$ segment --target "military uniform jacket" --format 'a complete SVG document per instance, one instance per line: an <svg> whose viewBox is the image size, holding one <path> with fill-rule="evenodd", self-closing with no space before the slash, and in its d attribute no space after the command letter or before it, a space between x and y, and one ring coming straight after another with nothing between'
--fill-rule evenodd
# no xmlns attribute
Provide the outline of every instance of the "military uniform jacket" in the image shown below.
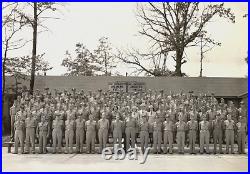
<svg viewBox="0 0 250 174"><path fill-rule="evenodd" d="M105 120L101 119L98 121L98 127L100 130L107 129L108 131L109 127L109 123L108 119L103 119Z"/></svg>
<svg viewBox="0 0 250 174"><path fill-rule="evenodd" d="M239 132L247 132L247 126L245 122L241 123L242 122L238 122L236 125L238 133Z"/></svg>
<svg viewBox="0 0 250 174"><path fill-rule="evenodd" d="M238 115L240 115L244 117L247 117L247 109L244 107L240 107L238 110Z"/></svg>
<svg viewBox="0 0 250 174"><path fill-rule="evenodd" d="M223 121L218 119L216 119L212 121L212 129L215 131L222 131L223 129Z"/></svg>
<svg viewBox="0 0 250 174"><path fill-rule="evenodd" d="M38 127L39 131L43 132L47 132L48 130L48 126L49 126L48 122L44 121L46 122L40 122L38 125Z"/></svg>
<svg viewBox="0 0 250 174"><path fill-rule="evenodd" d="M128 118L126 121L126 128L136 128L136 120L133 118Z"/></svg>
<svg viewBox="0 0 250 174"><path fill-rule="evenodd" d="M191 130L197 130L198 128L198 122L194 120L192 122L191 120L187 122L188 129Z"/></svg>
<svg viewBox="0 0 250 174"><path fill-rule="evenodd" d="M76 129L84 129L85 127L85 121L83 118L82 120L78 118L78 120L77 118L75 122L76 124Z"/></svg>
<svg viewBox="0 0 250 174"><path fill-rule="evenodd" d="M141 122L140 125L140 131L144 131L148 132L149 130L150 124L147 122Z"/></svg>
<svg viewBox="0 0 250 174"><path fill-rule="evenodd" d="M157 112L151 111L147 113L148 118L148 122L151 124L155 121L155 117L156 113Z"/></svg>
<svg viewBox="0 0 250 174"><path fill-rule="evenodd" d="M59 115L59 116L61 120L65 120L65 112L62 110L56 110L54 113L53 118L54 120L56 116Z"/></svg>
<svg viewBox="0 0 250 174"><path fill-rule="evenodd" d="M25 126L24 122L21 120L16 120L14 124L15 131L16 130L23 130Z"/></svg>
<svg viewBox="0 0 250 174"><path fill-rule="evenodd" d="M157 122L156 120L153 124L153 130L156 132L162 132L163 125L162 122Z"/></svg>
<svg viewBox="0 0 250 174"><path fill-rule="evenodd" d="M117 121L118 120L114 120L113 122L112 120L111 126L111 130L114 131L123 131L124 128L123 123L121 120Z"/></svg>
<svg viewBox="0 0 250 174"><path fill-rule="evenodd" d="M164 129L163 127L164 131L173 131L173 129L174 125L172 121L164 121L163 125Z"/></svg>
<svg viewBox="0 0 250 174"><path fill-rule="evenodd" d="M230 120L226 120L224 121L225 129L228 130L233 130L234 128L234 121L232 120L228 121Z"/></svg>
<svg viewBox="0 0 250 174"><path fill-rule="evenodd" d="M36 126L36 120L33 118L29 118L29 117L25 119L25 124L26 128L35 128Z"/></svg>
<svg viewBox="0 0 250 174"><path fill-rule="evenodd" d="M52 124L53 129L58 130L62 130L63 125L63 121L61 120L54 120Z"/></svg>
<svg viewBox="0 0 250 174"><path fill-rule="evenodd" d="M89 120L85 122L85 127L86 131L90 131L95 132L96 131L96 127L97 125L96 121L92 120L94 121L91 121Z"/></svg>
<svg viewBox="0 0 250 174"><path fill-rule="evenodd" d="M200 124L200 130L203 131L208 131L209 129L209 122L207 121L201 121Z"/></svg>
<svg viewBox="0 0 250 174"><path fill-rule="evenodd" d="M176 124L177 133L179 131L185 131L186 129L186 123L183 121L178 121Z"/></svg>
<svg viewBox="0 0 250 174"><path fill-rule="evenodd" d="M25 111L21 112L23 111L18 111L16 115L17 118L17 116L21 117L21 118L25 123L25 121L27 114ZM15 119L17 119L16 117Z"/></svg>
<svg viewBox="0 0 250 174"><path fill-rule="evenodd" d="M65 131L73 131L75 127L75 121L73 120L66 120L65 123Z"/></svg>

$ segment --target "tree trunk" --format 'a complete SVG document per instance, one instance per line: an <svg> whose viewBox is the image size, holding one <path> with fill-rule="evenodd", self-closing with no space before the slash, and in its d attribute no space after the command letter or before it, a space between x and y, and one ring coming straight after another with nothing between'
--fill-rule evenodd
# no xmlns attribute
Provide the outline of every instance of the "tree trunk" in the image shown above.
<svg viewBox="0 0 250 174"><path fill-rule="evenodd" d="M18 80L16 76L15 79L16 86L15 91L17 97L18 95Z"/></svg>
<svg viewBox="0 0 250 174"><path fill-rule="evenodd" d="M35 75L36 59L36 54L37 38L37 2L34 2L34 16L33 27L32 25L33 29L33 40L32 57L31 73L30 86L30 93L33 94L34 85L35 79Z"/></svg>
<svg viewBox="0 0 250 174"><path fill-rule="evenodd" d="M6 63L8 48L8 42L6 42L6 46L3 59L3 65L2 63L3 69L2 68L3 74L3 95L5 95L6 83L6 79L5 75L6 71Z"/></svg>
<svg viewBox="0 0 250 174"><path fill-rule="evenodd" d="M107 63L107 57L106 52L104 52L105 58L104 56L105 68L105 76L108 76Z"/></svg>
<svg viewBox="0 0 250 174"><path fill-rule="evenodd" d="M183 51L179 50L177 50L176 53L176 64L175 69L176 67L175 71L175 75L181 77L182 75L181 69L182 63L182 59Z"/></svg>
<svg viewBox="0 0 250 174"><path fill-rule="evenodd" d="M200 64L200 77L202 77L203 67L203 40L201 36L201 48L200 52L201 50Z"/></svg>
<svg viewBox="0 0 250 174"><path fill-rule="evenodd" d="M200 61L201 65L200 63L200 77L202 77L202 72L203 70L202 65L203 67L202 62L202 58Z"/></svg>

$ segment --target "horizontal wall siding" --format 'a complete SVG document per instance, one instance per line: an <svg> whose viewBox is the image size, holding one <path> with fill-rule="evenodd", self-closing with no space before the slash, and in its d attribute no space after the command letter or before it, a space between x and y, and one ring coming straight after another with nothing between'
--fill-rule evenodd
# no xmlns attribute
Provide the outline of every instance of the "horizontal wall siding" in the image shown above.
<svg viewBox="0 0 250 174"><path fill-rule="evenodd" d="M217 96L238 96L243 93L247 92L247 78L227 78L205 77L201 78L197 77L122 77L116 76L112 77L100 76L91 77L81 76L37 76L35 83L35 89L39 89L41 90L48 86L52 92L54 88L59 90L76 88L78 90L82 89L86 91L90 90L94 91L99 89L108 90L108 83L112 82L121 81L129 81L144 82L147 89L159 90L163 89L167 92L174 91L172 92L178 93L182 91L186 92L190 91L194 91L196 93L207 93L205 92L213 93ZM10 78L6 79L8 85L14 84L14 80ZM24 81L21 83L29 88L29 81Z"/></svg>

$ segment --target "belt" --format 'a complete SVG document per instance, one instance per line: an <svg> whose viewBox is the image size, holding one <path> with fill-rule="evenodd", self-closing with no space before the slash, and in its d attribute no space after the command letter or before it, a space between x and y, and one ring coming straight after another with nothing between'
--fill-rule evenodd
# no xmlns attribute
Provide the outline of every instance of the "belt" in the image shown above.
<svg viewBox="0 0 250 174"><path fill-rule="evenodd" d="M97 132L94 130L87 130L86 133L93 132Z"/></svg>
<svg viewBox="0 0 250 174"><path fill-rule="evenodd" d="M142 130L139 132L148 132L148 130Z"/></svg>
<svg viewBox="0 0 250 174"><path fill-rule="evenodd" d="M225 129L228 130L234 130L232 129Z"/></svg>
<svg viewBox="0 0 250 174"><path fill-rule="evenodd" d="M49 132L46 130L41 130L38 132Z"/></svg>
<svg viewBox="0 0 250 174"><path fill-rule="evenodd" d="M106 130L104 129L108 130L108 128L100 128L102 130Z"/></svg>
<svg viewBox="0 0 250 174"><path fill-rule="evenodd" d="M161 130L154 130L154 132L161 132Z"/></svg>
<svg viewBox="0 0 250 174"><path fill-rule="evenodd" d="M222 130L222 128L220 127L216 128L213 129L215 130Z"/></svg>
<svg viewBox="0 0 250 174"><path fill-rule="evenodd" d="M60 128L55 128L52 130L63 130Z"/></svg>
<svg viewBox="0 0 250 174"><path fill-rule="evenodd" d="M177 130L177 132L185 132L185 130Z"/></svg>
<svg viewBox="0 0 250 174"><path fill-rule="evenodd" d="M114 128L114 131L119 131L123 128Z"/></svg>
<svg viewBox="0 0 250 174"><path fill-rule="evenodd" d="M172 132L172 130L163 130L167 132Z"/></svg>

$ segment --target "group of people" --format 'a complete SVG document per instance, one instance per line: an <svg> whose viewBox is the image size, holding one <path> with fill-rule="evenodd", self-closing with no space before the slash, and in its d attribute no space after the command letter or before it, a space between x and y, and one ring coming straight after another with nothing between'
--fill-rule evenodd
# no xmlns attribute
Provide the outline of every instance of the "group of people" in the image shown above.
<svg viewBox="0 0 250 174"><path fill-rule="evenodd" d="M245 154L245 147L247 131L247 108L242 100L240 106L236 107L232 101L225 102L223 98L219 99L215 98L214 94L200 94L196 95L192 92L185 93L183 92L177 93L162 91L149 90L142 92L115 92L98 90L98 91L77 91L73 89L61 91L56 90L52 92L47 87L43 91L35 90L32 95L26 90L19 95L10 109L11 123L11 137L14 142L14 154L18 153L19 145L21 149L21 153L35 153L35 145L37 141L39 145L39 153L48 153L48 144L52 145L53 153L95 153L95 146L99 143L99 154L106 147L108 143L112 143L126 150L137 147L144 151L151 143L153 153L173 153L174 144L176 141L178 153L184 154L184 147L187 146L190 154L201 153L235 153L234 146L236 141L238 145L238 154ZM86 152L83 147L86 142ZM213 144L213 148L208 145ZM224 144L227 144L224 150ZM73 148L75 143L76 148Z"/></svg>

